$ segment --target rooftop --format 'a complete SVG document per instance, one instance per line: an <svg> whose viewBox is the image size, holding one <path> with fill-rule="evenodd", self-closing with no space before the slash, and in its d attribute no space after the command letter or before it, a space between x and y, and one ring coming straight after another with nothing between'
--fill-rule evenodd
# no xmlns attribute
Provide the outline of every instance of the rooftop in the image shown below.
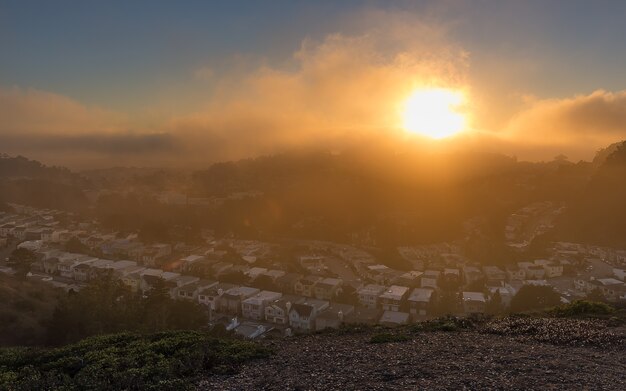
<svg viewBox="0 0 626 391"><path fill-rule="evenodd" d="M463 300L466 301L473 301L486 302L486 298L483 292L463 292Z"/></svg>
<svg viewBox="0 0 626 391"><path fill-rule="evenodd" d="M417 288L413 290L408 298L409 301L420 302L429 302L431 298L433 293L433 289L421 288Z"/></svg>
<svg viewBox="0 0 626 391"><path fill-rule="evenodd" d="M392 285L384 292L380 295L380 298L387 299L399 300L408 292L409 288L407 287L402 286Z"/></svg>

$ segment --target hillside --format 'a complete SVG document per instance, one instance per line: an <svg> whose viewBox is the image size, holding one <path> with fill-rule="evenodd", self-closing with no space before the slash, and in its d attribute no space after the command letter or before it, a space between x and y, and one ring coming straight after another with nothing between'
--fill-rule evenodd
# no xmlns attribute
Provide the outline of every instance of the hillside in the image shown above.
<svg viewBox="0 0 626 391"><path fill-rule="evenodd" d="M192 390L312 390L501 389L512 390L545 389L561 390L584 389L623 390L626 383L623 370L626 366L626 330L620 318L575 319L567 318L516 316L483 321L454 318L446 318L418 324L393 328L378 326L347 326L337 330L255 342L244 341L221 330L205 331L173 331L151 334L125 333L93 337L59 348L22 348L0 349L0 389L15 390L29 389Z"/></svg>
<svg viewBox="0 0 626 391"><path fill-rule="evenodd" d="M435 331L428 331L421 328L388 330L366 329L305 336L283 341L265 342L276 351L270 358L245 364L240 374L210 377L200 385L200 390L393 390L424 389L435 390L490 389L522 390L535 389L569 390L578 389L622 390L626 384L624 369L626 365L625 333L623 328L609 328L604 322L579 320L510 318L491 322L479 328L462 329L452 326L444 326Z"/></svg>
<svg viewBox="0 0 626 391"><path fill-rule="evenodd" d="M35 345L45 343L44 337L47 323L53 312L60 295L57 290L42 282L16 280L15 277L0 273L0 346L15 345Z"/></svg>
<svg viewBox="0 0 626 391"><path fill-rule="evenodd" d="M563 217L558 227L558 236L566 240L584 242L626 248L626 210L624 202L626 198L626 141L607 149L611 152L603 160L586 186L572 202L569 209Z"/></svg>
<svg viewBox="0 0 626 391"><path fill-rule="evenodd" d="M0 154L0 203L11 202L29 205L42 208L49 208L69 210L78 210L87 206L87 201L83 190L91 185L89 181L83 177L72 172L66 168L60 167L49 167L37 161L31 160L21 156L13 157Z"/></svg>

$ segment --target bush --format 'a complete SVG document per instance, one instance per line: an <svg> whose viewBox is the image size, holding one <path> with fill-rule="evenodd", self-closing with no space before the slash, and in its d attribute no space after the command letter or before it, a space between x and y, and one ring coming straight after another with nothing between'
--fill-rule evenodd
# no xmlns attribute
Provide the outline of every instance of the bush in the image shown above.
<svg viewBox="0 0 626 391"><path fill-rule="evenodd" d="M175 331L142 336L137 334L125 333L88 338L74 344L54 349L33 349L17 348L0 350L0 389L12 390L49 389L79 390L88 389L161 390L180 390L193 389L201 375L215 373L233 373L242 362L269 356L269 350L256 344L236 339L216 339L205 333L188 331Z"/></svg>
<svg viewBox="0 0 626 391"><path fill-rule="evenodd" d="M432 320L415 324L411 328L413 332L430 331L442 331L447 332L458 331L466 329L472 329L476 327L473 320L469 318L461 318L455 317L449 316L451 317L445 317Z"/></svg>
<svg viewBox="0 0 626 391"><path fill-rule="evenodd" d="M566 317L589 316L608 315L614 312L614 308L604 303L581 300L578 300L571 303L558 306L548 311L548 313L558 317Z"/></svg>
<svg viewBox="0 0 626 391"><path fill-rule="evenodd" d="M380 333L373 335L370 339L370 343L382 343L399 342L403 342L409 340L409 337L403 334Z"/></svg>

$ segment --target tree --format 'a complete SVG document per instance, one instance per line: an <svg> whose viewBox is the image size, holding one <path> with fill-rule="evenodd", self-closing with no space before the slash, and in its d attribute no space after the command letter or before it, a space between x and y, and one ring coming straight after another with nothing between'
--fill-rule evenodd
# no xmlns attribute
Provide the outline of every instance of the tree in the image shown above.
<svg viewBox="0 0 626 391"><path fill-rule="evenodd" d="M500 294L497 290L491 297L486 306L486 313L489 314L494 315L500 313L504 310L504 305Z"/></svg>
<svg viewBox="0 0 626 391"><path fill-rule="evenodd" d="M459 313L461 309L462 302L460 293L455 291L442 291L436 303L435 312L439 315L449 315Z"/></svg>
<svg viewBox="0 0 626 391"><path fill-rule="evenodd" d="M239 271L232 271L218 277L220 282L235 284L239 284L239 285L248 283L248 279L244 274L243 272Z"/></svg>
<svg viewBox="0 0 626 391"><path fill-rule="evenodd" d="M64 245L64 250L68 252L82 254L89 254L90 252L90 248L81 242L78 238L74 237L73 237L67 241Z"/></svg>
<svg viewBox="0 0 626 391"><path fill-rule="evenodd" d="M487 282L486 278L483 277L473 281L465 287L464 291L478 292L482 292L486 291L486 282Z"/></svg>
<svg viewBox="0 0 626 391"><path fill-rule="evenodd" d="M550 286L524 285L511 300L510 308L511 312L521 312L544 309L556 306L561 304L561 296Z"/></svg>
<svg viewBox="0 0 626 391"><path fill-rule="evenodd" d="M9 257L9 265L13 266L16 271L18 276L23 277L30 271L31 264L37 260L36 254L32 251L25 248L18 248L13 250Z"/></svg>
<svg viewBox="0 0 626 391"><path fill-rule="evenodd" d="M587 300L594 302L607 302L606 298L602 292L599 288L595 288L586 296Z"/></svg>
<svg viewBox="0 0 626 391"><path fill-rule="evenodd" d="M274 281L270 276L261 274L263 275L260 275L251 282L251 285L261 290L276 291L280 291L280 290L277 286Z"/></svg>
<svg viewBox="0 0 626 391"><path fill-rule="evenodd" d="M340 290L334 300L339 303L354 305L358 305L358 296L355 288L350 285L344 285Z"/></svg>

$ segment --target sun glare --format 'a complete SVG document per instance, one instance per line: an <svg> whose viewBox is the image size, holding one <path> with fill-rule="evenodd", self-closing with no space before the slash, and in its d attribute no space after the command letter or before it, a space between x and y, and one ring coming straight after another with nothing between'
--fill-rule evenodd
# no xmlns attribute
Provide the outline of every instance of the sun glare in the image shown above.
<svg viewBox="0 0 626 391"><path fill-rule="evenodd" d="M464 96L462 92L448 89L439 88L437 89L420 89L413 92L407 99L404 104L403 117L403 126L406 131L436 139L442 139L456 134L462 131L465 126L465 117L463 113L459 112L459 107L464 101Z"/></svg>

